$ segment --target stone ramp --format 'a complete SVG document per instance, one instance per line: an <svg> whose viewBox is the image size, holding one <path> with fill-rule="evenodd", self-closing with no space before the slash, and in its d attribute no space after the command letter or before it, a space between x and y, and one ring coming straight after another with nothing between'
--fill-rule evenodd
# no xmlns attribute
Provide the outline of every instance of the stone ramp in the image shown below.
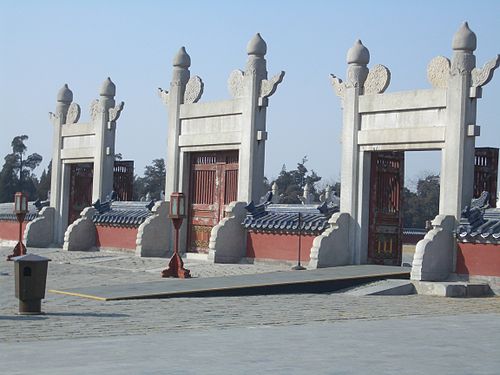
<svg viewBox="0 0 500 375"><path fill-rule="evenodd" d="M474 297L485 297L495 295L487 283L471 282L460 281L442 282L413 281L400 279L386 279L353 287L346 290L338 291L341 293L352 296L361 296L384 295L388 296L418 294L422 295L446 297L463 297L467 298Z"/></svg>
<svg viewBox="0 0 500 375"><path fill-rule="evenodd" d="M135 283L105 286L76 288L64 290L50 290L48 292L94 299L104 301L135 299L189 297L231 296L303 293L317 293L330 292L373 281L390 278L408 279L410 275L410 268L389 266L371 265L353 265L301 271L274 272L257 274L202 278L183 279L163 279L152 282Z"/></svg>
<svg viewBox="0 0 500 375"><path fill-rule="evenodd" d="M414 284L410 280L394 279L386 279L355 287L341 292L346 295L355 296L387 295L395 296L396 295L406 295L415 294L416 292Z"/></svg>

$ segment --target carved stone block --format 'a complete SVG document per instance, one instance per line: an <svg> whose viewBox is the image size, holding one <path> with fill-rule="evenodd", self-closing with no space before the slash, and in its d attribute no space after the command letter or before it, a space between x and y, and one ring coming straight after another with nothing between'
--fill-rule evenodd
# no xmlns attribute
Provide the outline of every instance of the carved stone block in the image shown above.
<svg viewBox="0 0 500 375"><path fill-rule="evenodd" d="M228 89L232 97L235 98L242 97L244 94L244 88L243 84L244 78L244 73L240 70L235 70L231 72L231 73L228 80Z"/></svg>
<svg viewBox="0 0 500 375"><path fill-rule="evenodd" d="M437 56L430 61L427 68L427 76L428 80L434 88L446 88L448 85L448 81L450 73L450 60L445 57L441 56Z"/></svg>
<svg viewBox="0 0 500 375"><path fill-rule="evenodd" d="M80 117L81 111L80 107L77 103L73 102L69 107L66 119L66 123L68 124L72 124L77 123Z"/></svg>
<svg viewBox="0 0 500 375"><path fill-rule="evenodd" d="M204 86L203 82L201 78L197 76L193 76L195 77L191 77L186 85L184 97L184 103L196 103L201 97L203 93Z"/></svg>
<svg viewBox="0 0 500 375"><path fill-rule="evenodd" d="M382 93L386 90L390 83L391 74L388 68L383 65L379 64L370 69L366 80L364 84L364 94L375 94Z"/></svg>

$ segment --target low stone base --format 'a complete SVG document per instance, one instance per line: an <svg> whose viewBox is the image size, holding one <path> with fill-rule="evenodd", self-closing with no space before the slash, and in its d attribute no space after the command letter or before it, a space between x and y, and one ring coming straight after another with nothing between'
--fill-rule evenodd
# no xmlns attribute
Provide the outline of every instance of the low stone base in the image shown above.
<svg viewBox="0 0 500 375"><path fill-rule="evenodd" d="M387 295L387 296L419 294L424 295L446 297L486 297L494 294L489 284L485 282L458 281L440 282L428 282L393 279L387 279L352 288L343 292L343 294L355 296Z"/></svg>
<svg viewBox="0 0 500 375"><path fill-rule="evenodd" d="M467 281L475 283L487 283L489 286L494 295L500 296L500 277L482 276L467 276Z"/></svg>
<svg viewBox="0 0 500 375"><path fill-rule="evenodd" d="M429 282L415 281L414 283L417 293L421 295L427 295L447 297L481 297L490 296L493 294L490 286L486 283L455 282Z"/></svg>
<svg viewBox="0 0 500 375"><path fill-rule="evenodd" d="M208 257L210 255L207 253L195 253L189 252L182 254L182 257L188 260L209 261Z"/></svg>

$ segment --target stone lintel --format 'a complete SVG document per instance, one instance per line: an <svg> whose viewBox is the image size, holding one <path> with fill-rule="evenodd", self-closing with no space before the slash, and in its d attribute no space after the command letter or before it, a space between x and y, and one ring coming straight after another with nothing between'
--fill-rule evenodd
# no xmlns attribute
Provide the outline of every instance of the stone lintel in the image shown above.
<svg viewBox="0 0 500 375"><path fill-rule="evenodd" d="M446 108L446 89L436 89L419 90L390 93L365 95L359 96L359 113L381 112L392 111L404 111L420 109L441 108Z"/></svg>
<svg viewBox="0 0 500 375"><path fill-rule="evenodd" d="M81 159L92 158L93 161L95 151L95 147L87 147L85 148L63 149L61 151L61 159Z"/></svg>
<svg viewBox="0 0 500 375"><path fill-rule="evenodd" d="M214 133L179 135L179 147L185 147L202 145L229 144L241 144L241 132L237 131L232 132Z"/></svg>
<svg viewBox="0 0 500 375"><path fill-rule="evenodd" d="M65 124L61 125L61 136L64 137L78 136L87 135L93 135L96 133L95 129L95 125L92 123L80 123L76 124Z"/></svg>
<svg viewBox="0 0 500 375"><path fill-rule="evenodd" d="M411 128L383 129L364 130L358 131L358 145L372 145L395 144L431 143L443 143L445 140L446 127L413 127Z"/></svg>
<svg viewBox="0 0 500 375"><path fill-rule="evenodd" d="M194 103L184 104L180 105L180 119L202 118L211 117L225 116L239 114L243 113L243 101L240 99L234 99L232 100L213 102Z"/></svg>

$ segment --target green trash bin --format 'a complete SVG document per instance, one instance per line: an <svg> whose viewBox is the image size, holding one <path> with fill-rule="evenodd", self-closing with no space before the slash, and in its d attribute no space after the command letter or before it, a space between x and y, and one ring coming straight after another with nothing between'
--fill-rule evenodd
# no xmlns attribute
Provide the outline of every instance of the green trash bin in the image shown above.
<svg viewBox="0 0 500 375"><path fill-rule="evenodd" d="M31 315L42 314L41 309L41 301L45 296L46 283L48 266L49 259L33 254L26 255L13 258L15 270L15 295L19 300L19 314L26 315Z"/></svg>

